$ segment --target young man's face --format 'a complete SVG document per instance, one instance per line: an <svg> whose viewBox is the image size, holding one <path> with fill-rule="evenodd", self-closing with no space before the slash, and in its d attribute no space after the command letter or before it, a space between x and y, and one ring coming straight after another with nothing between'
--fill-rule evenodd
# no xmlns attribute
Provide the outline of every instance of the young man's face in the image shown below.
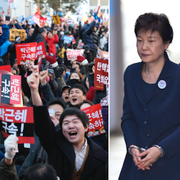
<svg viewBox="0 0 180 180"><path fill-rule="evenodd" d="M81 103L86 99L86 96L82 94L84 93L80 90L81 89L76 88L74 88L70 90L69 97L70 103L74 106L76 106Z"/></svg>
<svg viewBox="0 0 180 180"><path fill-rule="evenodd" d="M64 102L68 103L66 102L69 102L69 92L68 94L69 88L68 88L64 90L62 94L62 100L63 98Z"/></svg>
<svg viewBox="0 0 180 180"><path fill-rule="evenodd" d="M86 131L87 133L88 129L88 124L87 127L84 127L82 121L75 115L70 115L66 116L63 120L62 125L62 130L63 134L67 140L71 143L72 143L75 148L75 149L83 146L84 144L85 136L84 136Z"/></svg>

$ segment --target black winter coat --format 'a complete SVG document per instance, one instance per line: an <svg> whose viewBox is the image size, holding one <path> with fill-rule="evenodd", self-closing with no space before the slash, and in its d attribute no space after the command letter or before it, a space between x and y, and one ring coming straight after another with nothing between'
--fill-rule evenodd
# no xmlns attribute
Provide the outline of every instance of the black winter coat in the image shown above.
<svg viewBox="0 0 180 180"><path fill-rule="evenodd" d="M94 30L94 28L96 23L94 20L88 27L88 28L84 30L82 36L83 34L83 38L85 45L89 45L90 49L90 51L97 51L98 45L98 36Z"/></svg>
<svg viewBox="0 0 180 180"><path fill-rule="evenodd" d="M48 111L46 106L34 106L34 119L35 131L39 138L42 145L48 154L49 159L49 163L53 166L61 180L72 180L73 170L74 172L75 160L75 154L73 146L70 142L67 141L63 135L61 130L57 131L56 132L55 127L49 116ZM88 137L87 139L89 146L89 152L84 168L81 178L81 180L106 180L107 176L107 152L105 151L99 146L90 139Z"/></svg>

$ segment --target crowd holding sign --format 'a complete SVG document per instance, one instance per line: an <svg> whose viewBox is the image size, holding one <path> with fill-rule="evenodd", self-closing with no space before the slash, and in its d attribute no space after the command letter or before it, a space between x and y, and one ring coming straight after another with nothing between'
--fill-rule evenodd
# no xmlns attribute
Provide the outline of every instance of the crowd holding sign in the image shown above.
<svg viewBox="0 0 180 180"><path fill-rule="evenodd" d="M109 67L108 60L106 60L95 58L95 74L94 85L95 89L100 90L104 90L104 85L108 84L109 80L108 74L109 70Z"/></svg>
<svg viewBox="0 0 180 180"><path fill-rule="evenodd" d="M37 42L34 42L32 43L16 44L16 48L17 60L17 64L19 65L36 58L37 48Z"/></svg>
<svg viewBox="0 0 180 180"><path fill-rule="evenodd" d="M1 88L0 95L0 101L1 103L14 104L21 104L21 76L17 75L1 74L0 75Z"/></svg>
<svg viewBox="0 0 180 180"><path fill-rule="evenodd" d="M15 37L18 36L22 39L20 40L23 41L25 40L25 36L26 32L24 29L10 29L10 33L9 38L10 41L15 41Z"/></svg>
<svg viewBox="0 0 180 180"><path fill-rule="evenodd" d="M33 108L31 107L14 107L0 106L0 129L5 137L6 137L10 134L12 134L16 135L19 139L18 143L20 144L25 143L29 143L33 144L35 143L34 138L34 130L33 125L34 121L33 118Z"/></svg>
<svg viewBox="0 0 180 180"><path fill-rule="evenodd" d="M71 49L67 49L66 53L67 55L67 59L70 60L71 60L72 57L76 57L77 59L77 56L82 56L84 52L84 49L77 50Z"/></svg>
<svg viewBox="0 0 180 180"><path fill-rule="evenodd" d="M105 130L103 124L103 120L101 112L101 104L97 104L95 105L94 105L90 107L89 107L81 110L84 111L86 113L89 119L89 123L88 136L90 137L105 133Z"/></svg>

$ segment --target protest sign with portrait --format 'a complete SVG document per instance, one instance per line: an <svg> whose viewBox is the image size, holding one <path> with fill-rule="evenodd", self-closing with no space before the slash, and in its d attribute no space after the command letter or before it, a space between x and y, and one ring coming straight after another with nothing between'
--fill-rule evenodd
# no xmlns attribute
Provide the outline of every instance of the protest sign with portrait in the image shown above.
<svg viewBox="0 0 180 180"><path fill-rule="evenodd" d="M9 40L11 41L15 41L15 37L19 36L21 39L21 41L24 41L25 40L25 36L26 32L24 29L10 29L9 33L10 31Z"/></svg>

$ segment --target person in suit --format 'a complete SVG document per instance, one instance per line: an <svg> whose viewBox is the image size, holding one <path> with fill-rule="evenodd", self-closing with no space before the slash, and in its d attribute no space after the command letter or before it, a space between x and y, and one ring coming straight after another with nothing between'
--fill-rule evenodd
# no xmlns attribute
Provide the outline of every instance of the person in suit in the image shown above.
<svg viewBox="0 0 180 180"><path fill-rule="evenodd" d="M179 169L180 163L180 145L178 141L180 137L180 66L170 61L167 52L169 46L173 39L173 30L167 17L165 14L146 13L139 16L135 24L135 34L138 42L136 43L138 55L142 61L131 65L127 68L124 74L124 88L125 94L124 98L122 122L121 124L127 148L127 152L123 166L118 180L158 180L160 179L167 180L171 179L176 180L180 179L180 173Z"/></svg>

